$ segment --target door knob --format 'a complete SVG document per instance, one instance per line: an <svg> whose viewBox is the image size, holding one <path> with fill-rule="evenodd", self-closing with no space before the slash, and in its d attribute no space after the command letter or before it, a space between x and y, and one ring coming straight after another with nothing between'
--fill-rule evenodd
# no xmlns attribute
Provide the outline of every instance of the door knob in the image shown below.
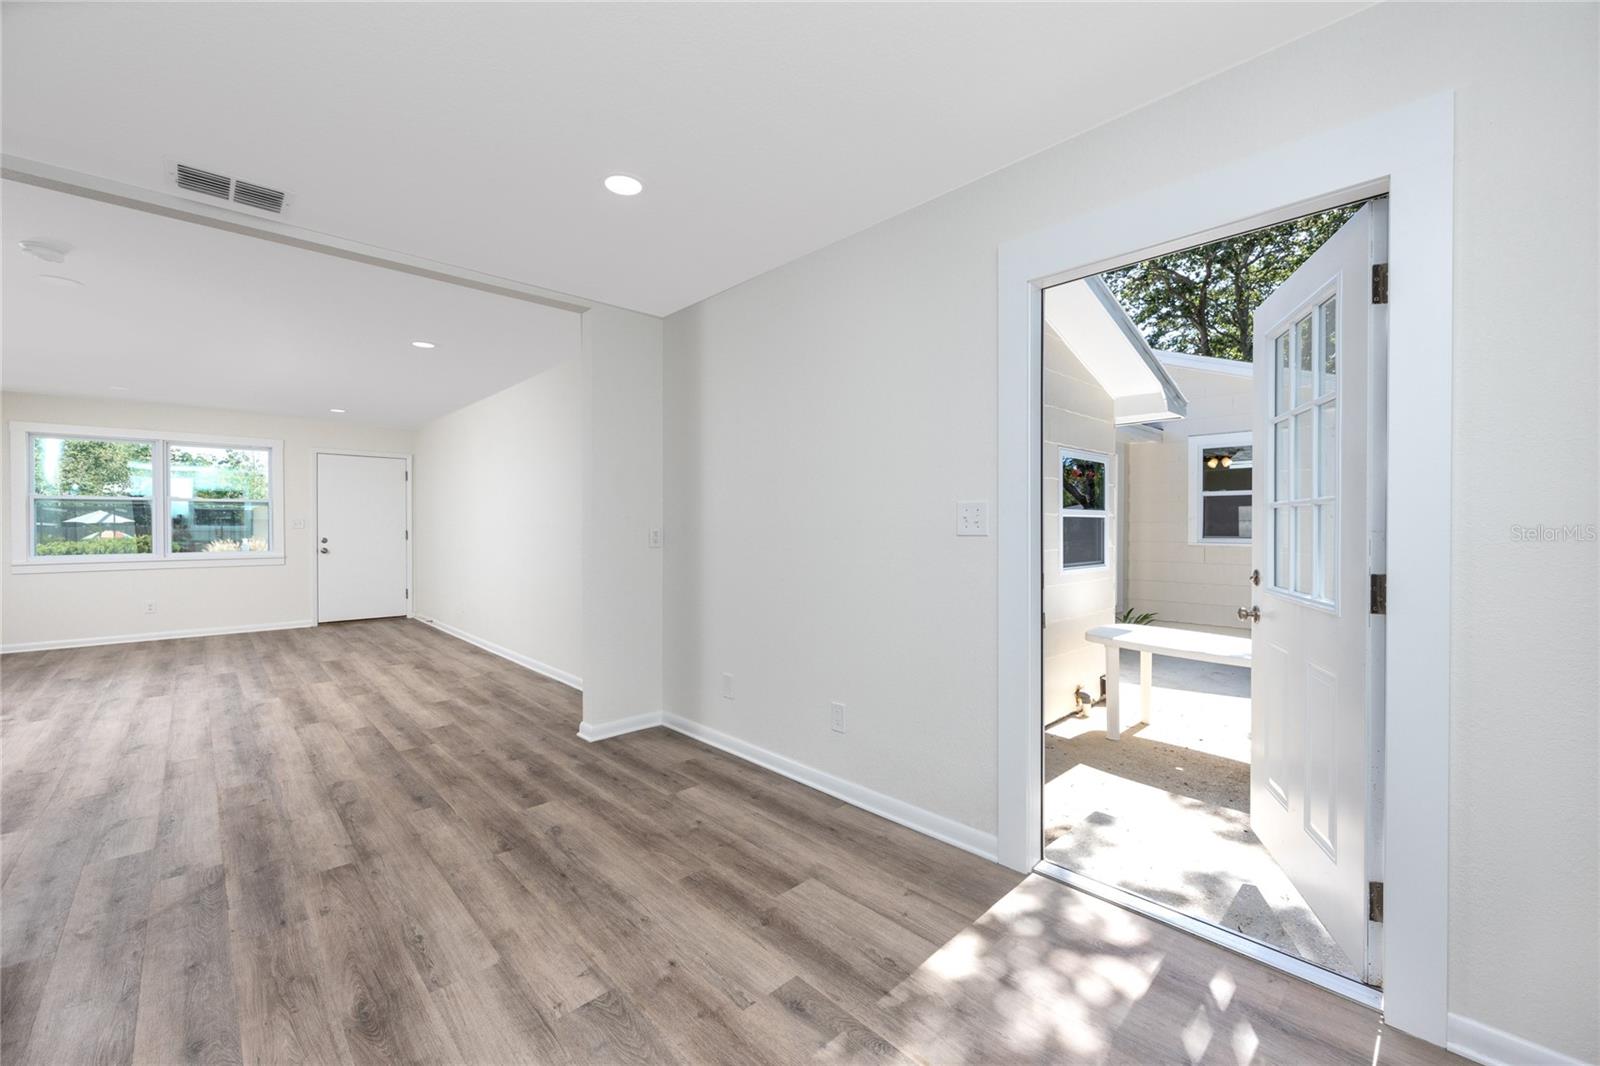
<svg viewBox="0 0 1600 1066"><path fill-rule="evenodd" d="M1242 621L1260 622L1261 614L1258 606L1253 606L1247 609L1243 607L1237 608L1237 617Z"/></svg>
<svg viewBox="0 0 1600 1066"><path fill-rule="evenodd" d="M324 546L320 548L320 553L325 554L329 554L329 548ZM1241 608L1241 610L1241 616L1243 613Z"/></svg>

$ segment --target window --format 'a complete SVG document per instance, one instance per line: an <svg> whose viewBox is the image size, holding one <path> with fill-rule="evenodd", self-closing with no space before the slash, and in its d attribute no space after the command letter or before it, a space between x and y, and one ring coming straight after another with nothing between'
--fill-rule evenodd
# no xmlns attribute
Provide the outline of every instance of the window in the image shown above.
<svg viewBox="0 0 1600 1066"><path fill-rule="evenodd" d="M199 439L129 431L12 424L15 565L95 569L129 566L281 560L281 519L275 503L280 479L281 443L273 441Z"/></svg>
<svg viewBox="0 0 1600 1066"><path fill-rule="evenodd" d="M1189 444L1191 539L1192 543L1249 544L1252 534L1253 444L1250 432L1190 436Z"/></svg>
<svg viewBox="0 0 1600 1066"><path fill-rule="evenodd" d="M264 449L197 446L173 444L167 447L167 465L171 551L176 554L200 552L266 552L271 548L269 477L270 452Z"/></svg>
<svg viewBox="0 0 1600 1066"><path fill-rule="evenodd" d="M1108 538L1107 487L1108 455L1063 449L1060 453L1062 490L1062 536L1061 553L1063 570L1106 566Z"/></svg>
<svg viewBox="0 0 1600 1066"><path fill-rule="evenodd" d="M1273 339L1274 404L1270 496L1272 504L1272 588L1331 607L1336 605L1336 564L1338 557L1337 490L1339 449L1338 377L1339 361L1337 296L1327 295Z"/></svg>

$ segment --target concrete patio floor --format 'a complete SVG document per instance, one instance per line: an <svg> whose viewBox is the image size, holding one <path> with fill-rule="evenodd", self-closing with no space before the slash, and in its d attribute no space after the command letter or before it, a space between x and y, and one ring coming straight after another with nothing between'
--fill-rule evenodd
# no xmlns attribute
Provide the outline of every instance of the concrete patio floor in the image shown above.
<svg viewBox="0 0 1600 1066"><path fill-rule="evenodd" d="M1250 730L1249 671L1157 656L1154 666L1151 723L1128 730L1118 742L1106 740L1104 707L1094 706L1086 719L1066 718L1046 728L1044 805L1046 857L1077 872L1230 929L1346 976L1357 977L1356 970L1249 828ZM1126 705L1137 706L1138 654L1124 651L1122 669Z"/></svg>

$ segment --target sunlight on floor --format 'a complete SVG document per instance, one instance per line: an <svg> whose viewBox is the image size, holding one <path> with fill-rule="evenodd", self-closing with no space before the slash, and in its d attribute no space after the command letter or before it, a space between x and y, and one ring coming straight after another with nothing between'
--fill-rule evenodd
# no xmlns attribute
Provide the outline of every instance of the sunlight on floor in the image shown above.
<svg viewBox="0 0 1600 1066"><path fill-rule="evenodd" d="M1104 736L1104 707L1094 707L1085 719L1063 719L1046 729L1045 857L1078 872L1231 929L1352 977L1354 968L1249 828L1250 701L1248 671L1180 660L1157 659L1151 723L1133 728L1115 743ZM1126 697L1136 698L1137 664L1124 663L1123 677L1135 679Z"/></svg>

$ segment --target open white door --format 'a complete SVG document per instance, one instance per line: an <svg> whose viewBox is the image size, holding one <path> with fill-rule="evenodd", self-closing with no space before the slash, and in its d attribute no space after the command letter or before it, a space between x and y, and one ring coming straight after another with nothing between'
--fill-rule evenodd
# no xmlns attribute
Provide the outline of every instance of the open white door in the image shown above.
<svg viewBox="0 0 1600 1066"><path fill-rule="evenodd" d="M1376 200L1364 207L1255 311L1256 368L1253 562L1257 573L1252 682L1251 827L1367 983L1381 983L1376 925L1369 923L1369 881L1380 881L1381 850L1369 836L1381 799L1381 770L1373 744L1381 720L1382 618L1371 613L1371 573L1383 572L1383 367L1386 312L1373 300L1374 264L1384 262L1386 202Z"/></svg>
<svg viewBox="0 0 1600 1066"><path fill-rule="evenodd" d="M319 622L400 616L408 614L407 460L398 458L324 453L317 456L317 583Z"/></svg>

